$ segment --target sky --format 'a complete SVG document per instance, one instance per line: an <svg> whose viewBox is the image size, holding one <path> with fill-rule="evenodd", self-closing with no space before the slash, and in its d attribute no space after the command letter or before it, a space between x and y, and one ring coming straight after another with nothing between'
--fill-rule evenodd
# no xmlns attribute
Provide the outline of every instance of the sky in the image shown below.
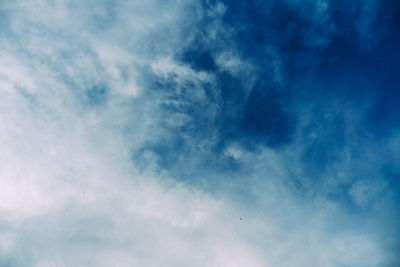
<svg viewBox="0 0 400 267"><path fill-rule="evenodd" d="M359 267L400 267L400 63L400 2L395 0L133 0L1 0L0 5L0 267L88 266L206 267Z"/></svg>

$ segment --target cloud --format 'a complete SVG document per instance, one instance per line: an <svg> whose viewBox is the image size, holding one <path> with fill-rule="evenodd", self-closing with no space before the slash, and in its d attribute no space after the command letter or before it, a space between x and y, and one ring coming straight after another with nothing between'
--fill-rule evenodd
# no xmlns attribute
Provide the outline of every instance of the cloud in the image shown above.
<svg viewBox="0 0 400 267"><path fill-rule="evenodd" d="M7 1L1 4L0 41L0 257L0 265L9 266L347 266L397 266L397 225L400 215L394 208L399 203L396 161L398 139L395 130L390 138L376 141L366 133L365 116L373 102L370 97L345 101L346 96L339 87L350 88L353 82L345 78L331 86L333 69L326 75L318 69L322 64L343 64L343 55L334 51L346 48L331 46L344 34L337 25L351 25L362 39L369 35L378 15L375 1L354 4L346 11L331 1L244 2L240 1L114 1L37 0L33 1ZM330 57L331 52L340 58L336 61Z"/></svg>
<svg viewBox="0 0 400 267"><path fill-rule="evenodd" d="M163 263L168 266L185 266L191 262L199 266L214 266L232 261L231 251L235 251L236 259L231 266L262 266L262 256L253 249L251 243L245 241L235 230L239 225L239 220L224 208L225 204L203 192L172 181L149 173L138 173L130 163L129 150L125 146L123 133L115 120L123 121L109 105L111 110L95 111L81 109L79 99L74 99L73 93L65 87L57 88L63 90L61 94L55 96L45 90L37 98L39 103L32 102L14 88L20 76L16 75L16 81L11 80L9 90L2 90L3 109L9 111L2 114L2 159L4 164L1 172L2 256L4 263L13 266L50 266L55 264L63 266L77 265L94 266L128 266L135 265L158 266ZM40 89L40 83L34 74L37 70L27 70L34 82ZM55 101L64 101L55 107ZM60 99L65 94L70 98ZM13 73L18 73L16 68Z"/></svg>

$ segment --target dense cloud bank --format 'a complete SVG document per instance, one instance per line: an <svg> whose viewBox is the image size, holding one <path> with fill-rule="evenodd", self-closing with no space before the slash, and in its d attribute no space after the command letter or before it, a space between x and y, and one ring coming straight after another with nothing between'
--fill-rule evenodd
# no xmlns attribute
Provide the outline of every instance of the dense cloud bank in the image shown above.
<svg viewBox="0 0 400 267"><path fill-rule="evenodd" d="M0 5L0 266L365 266L394 267L400 265L400 143L399 78L396 72L400 60L398 31L400 8L396 1L305 0L265 1L232 1L152 0L148 1L4 0Z"/></svg>

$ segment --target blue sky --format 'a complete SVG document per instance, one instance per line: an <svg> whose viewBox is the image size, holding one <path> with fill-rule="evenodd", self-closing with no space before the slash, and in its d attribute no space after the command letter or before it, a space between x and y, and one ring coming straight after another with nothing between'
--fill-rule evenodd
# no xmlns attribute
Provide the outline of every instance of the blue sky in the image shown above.
<svg viewBox="0 0 400 267"><path fill-rule="evenodd" d="M398 73L400 66L400 5L397 1L359 0L286 0L278 1L152 0L146 1L98 0L4 0L0 5L0 266L238 266L270 266L395 267L400 265L400 81Z"/></svg>

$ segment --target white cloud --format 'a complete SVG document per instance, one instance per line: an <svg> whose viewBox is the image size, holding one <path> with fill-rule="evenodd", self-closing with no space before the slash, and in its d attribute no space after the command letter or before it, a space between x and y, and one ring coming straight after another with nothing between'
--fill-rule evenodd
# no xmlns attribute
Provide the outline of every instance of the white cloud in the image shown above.
<svg viewBox="0 0 400 267"><path fill-rule="evenodd" d="M254 155L235 145L228 148L226 154L251 166L247 178L252 184L249 191L256 200L251 205L242 203L231 194L223 192L213 195L193 186L180 183L150 168L140 171L132 164L131 151L147 139L163 137L151 124L159 119L157 103L134 107L132 100L139 99L144 88L144 68L161 77L174 74L178 83L192 82L197 89L201 82L213 83L214 76L203 72L197 72L172 60L176 44L180 42L178 29L198 18L185 18L186 7L201 18L198 4L187 1L115 1L113 8L107 7L107 1L7 1L2 8L10 14L10 34L0 40L0 257L14 266L297 266L337 266L341 264L364 266L366 260L376 267L382 262L381 249L375 245L373 237L363 233L331 236L328 228L334 224L328 220L334 215L348 217L330 202L320 206L308 203L299 203L291 188L284 185L289 176L285 167L285 157L267 149L259 155ZM101 108L92 108L85 104L86 91L93 86L104 82L111 91ZM218 56L217 63L234 73L240 72L242 62L235 53ZM170 125L178 125L189 119L182 114L166 122ZM225 5L218 4L212 9L213 17L227 12ZM195 99L204 99L203 90L193 90ZM110 19L105 25L96 28L97 22ZM345 253L349 247L356 249L354 254ZM252 67L244 66L245 71Z"/></svg>
<svg viewBox="0 0 400 267"><path fill-rule="evenodd" d="M2 58L0 66L1 78L1 131L0 138L2 167L0 171L0 208L1 212L0 221L6 225L1 231L1 257L17 265L42 266L170 266L218 266L228 264L232 266L263 266L264 258L236 233L237 218L232 219L225 209L226 204L200 191L150 173L138 173L133 167L130 157L130 145L126 146L127 136L122 132L127 123L138 123L137 127L144 127L137 121L131 122L129 99L138 95L138 89L135 80L139 72L135 66L152 64L146 57L124 45L119 45L121 38L129 41L126 32L139 41L154 27L158 27L164 23L163 17L152 15L154 3L132 7L146 10L150 15L129 18L120 34L116 31L118 42L101 38L86 25L92 13L78 13L87 10L81 4L63 1L36 1L17 4L12 9L13 38L20 40L20 46L13 47L9 39L3 39ZM105 81L112 93L106 105L100 109L90 110L83 104L86 88ZM124 19L125 6L118 18ZM49 16L36 16L41 13ZM232 222L225 221L227 216ZM123 70L128 74L124 77Z"/></svg>

